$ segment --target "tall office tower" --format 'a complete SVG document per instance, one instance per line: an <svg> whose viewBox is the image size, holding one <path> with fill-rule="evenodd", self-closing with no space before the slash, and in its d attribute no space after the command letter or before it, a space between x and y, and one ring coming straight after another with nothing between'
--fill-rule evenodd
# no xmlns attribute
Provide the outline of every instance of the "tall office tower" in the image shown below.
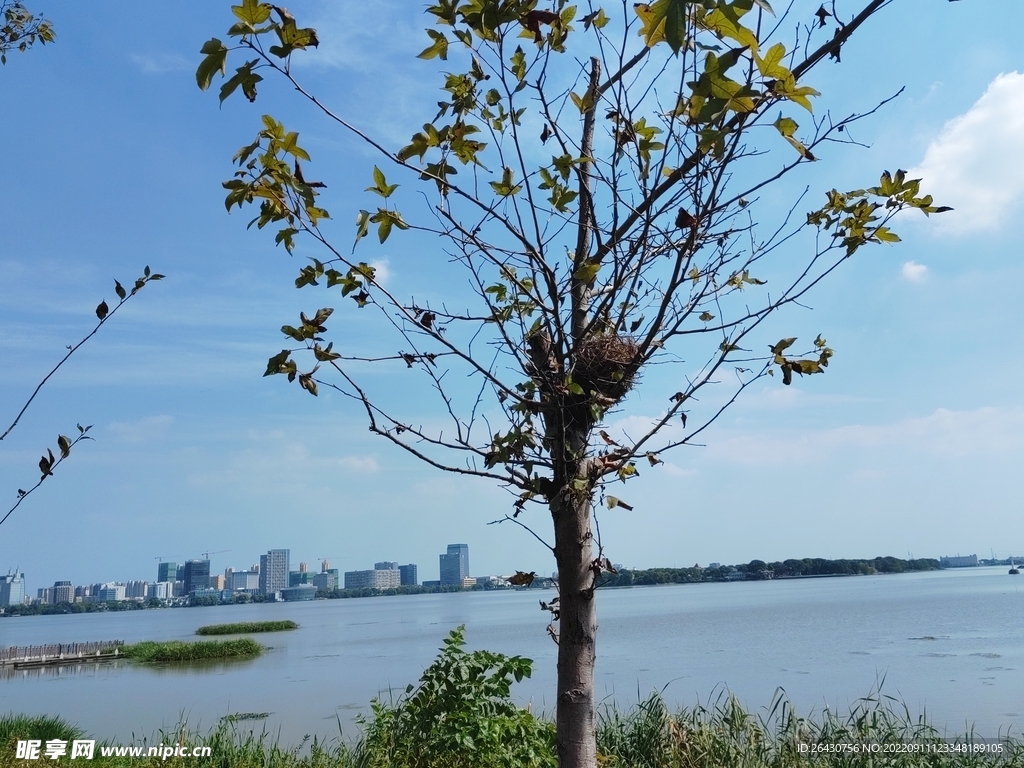
<svg viewBox="0 0 1024 768"><path fill-rule="evenodd" d="M7 575L0 577L0 607L6 607L23 604L25 597L25 578L23 573L9 572Z"/></svg>
<svg viewBox="0 0 1024 768"><path fill-rule="evenodd" d="M400 585L418 585L418 581L417 564L408 564L399 566L398 569L400 573Z"/></svg>
<svg viewBox="0 0 1024 768"><path fill-rule="evenodd" d="M289 582L289 565L290 549L271 549L267 554L260 557L259 578L259 590L266 595L288 588Z"/></svg>
<svg viewBox="0 0 1024 768"><path fill-rule="evenodd" d="M308 571L308 566L306 562L300 562L299 565L299 573L307 573Z"/></svg>
<svg viewBox="0 0 1024 768"><path fill-rule="evenodd" d="M56 605L62 603L70 603L74 601L74 589L70 581L56 581L52 589L51 596L51 602Z"/></svg>
<svg viewBox="0 0 1024 768"><path fill-rule="evenodd" d="M397 561L382 561L374 564L374 570L399 570L399 565Z"/></svg>
<svg viewBox="0 0 1024 768"><path fill-rule="evenodd" d="M448 544L447 553L440 556L440 580L442 585L461 585L463 578L469 576L469 549L467 544Z"/></svg>
<svg viewBox="0 0 1024 768"><path fill-rule="evenodd" d="M210 560L190 560L185 563L184 570L184 590L187 595L198 589L205 589L209 588L210 567Z"/></svg>
<svg viewBox="0 0 1024 768"><path fill-rule="evenodd" d="M157 581L160 582L170 581L172 582L182 577L178 576L179 563L168 561L166 562L160 562L158 565L158 574Z"/></svg>

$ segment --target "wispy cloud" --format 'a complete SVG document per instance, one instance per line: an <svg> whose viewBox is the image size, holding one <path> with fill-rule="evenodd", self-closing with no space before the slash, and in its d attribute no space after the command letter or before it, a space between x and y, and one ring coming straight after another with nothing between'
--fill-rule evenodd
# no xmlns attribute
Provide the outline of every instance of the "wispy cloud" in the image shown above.
<svg viewBox="0 0 1024 768"><path fill-rule="evenodd" d="M347 456L339 459L338 464L346 469L359 472L376 472L380 470L380 466L376 459L371 456Z"/></svg>
<svg viewBox="0 0 1024 768"><path fill-rule="evenodd" d="M420 21L416 14L410 14L406 0L386 0L373 3L341 3L329 2L322 4L320 11L312 13L308 19L301 20L317 29L321 45L295 60L299 66L333 67L371 75L379 84L387 81L380 70L382 58L394 55L405 56L423 37L422 24L409 21ZM423 44L414 53L424 48Z"/></svg>
<svg viewBox="0 0 1024 768"><path fill-rule="evenodd" d="M831 429L745 434L719 440L708 446L708 456L716 460L753 465L773 465L825 461L844 451L898 451L904 456L912 454L959 458L994 455L1019 448L1024 442L1024 407L1004 408L985 407L969 411L956 411L940 408L927 416L876 425L851 425Z"/></svg>
<svg viewBox="0 0 1024 768"><path fill-rule="evenodd" d="M174 71L186 70L193 67L195 63L180 55L151 53L147 54L129 54L131 60L141 72L149 74L156 74Z"/></svg>
<svg viewBox="0 0 1024 768"><path fill-rule="evenodd" d="M927 279L929 274L929 270L927 266L911 260L904 263L901 268L901 274L904 279L910 282L919 283Z"/></svg>
<svg viewBox="0 0 1024 768"><path fill-rule="evenodd" d="M953 206L956 210L940 216L940 227L946 231L964 234L996 229L1011 218L1013 211L1019 210L1024 199L1024 117L1024 73L1013 72L997 75L977 102L965 113L946 123L939 136L930 144L920 165L909 173L924 180L922 186L939 204Z"/></svg>
<svg viewBox="0 0 1024 768"><path fill-rule="evenodd" d="M169 415L159 415L128 422L113 422L107 426L107 430L125 442L136 444L151 441L163 435L170 427L175 419Z"/></svg>

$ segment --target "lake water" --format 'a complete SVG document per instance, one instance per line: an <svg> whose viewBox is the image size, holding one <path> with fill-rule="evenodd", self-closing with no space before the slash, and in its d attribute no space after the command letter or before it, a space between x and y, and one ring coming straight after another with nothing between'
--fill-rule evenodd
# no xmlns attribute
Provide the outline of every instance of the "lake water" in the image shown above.
<svg viewBox="0 0 1024 768"><path fill-rule="evenodd" d="M851 702L872 692L884 677L883 693L902 699L915 715L925 710L934 724L961 733L972 722L981 736L1024 727L1024 579L1007 576L1006 568L976 568L912 574L627 588L599 591L598 694L627 707L661 687L674 706L706 702L728 688L751 710L767 706L780 686L802 713L827 706L847 710ZM121 662L49 672L21 672L0 680L0 711L60 714L102 739L148 735L182 721L207 729L228 713L271 712L264 725L291 745L307 734L337 736L339 720L348 734L353 734L352 720L376 693L415 682L451 628L466 623L468 646L534 658L534 676L513 688L519 700L545 712L554 708L555 652L538 599L550 599L552 592L481 592L0 619L0 646L115 639L190 640L201 624L293 618L302 626L296 631L257 636L272 649L256 660L200 666L153 667Z"/></svg>

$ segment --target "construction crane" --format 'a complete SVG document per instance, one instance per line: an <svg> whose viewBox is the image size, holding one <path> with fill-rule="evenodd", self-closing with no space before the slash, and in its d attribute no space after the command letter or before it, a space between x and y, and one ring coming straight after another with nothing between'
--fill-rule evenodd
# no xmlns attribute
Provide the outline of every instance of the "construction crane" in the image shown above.
<svg viewBox="0 0 1024 768"><path fill-rule="evenodd" d="M321 572L325 571L325 564L329 566L329 560L338 558L335 556L325 556L317 558L321 563Z"/></svg>
<svg viewBox="0 0 1024 768"><path fill-rule="evenodd" d="M204 559L209 560L209 556L212 554L219 554L229 552L233 550L228 549L230 550L210 551L202 552Z"/></svg>
<svg viewBox="0 0 1024 768"><path fill-rule="evenodd" d="M178 557L176 556L157 556L153 558L158 560L158 562L162 562L165 560L169 560L173 557Z"/></svg>

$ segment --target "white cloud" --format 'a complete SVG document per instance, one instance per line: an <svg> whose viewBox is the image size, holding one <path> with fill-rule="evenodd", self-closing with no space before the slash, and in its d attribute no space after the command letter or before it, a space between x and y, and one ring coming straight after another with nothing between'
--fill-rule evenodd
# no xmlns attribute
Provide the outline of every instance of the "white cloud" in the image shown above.
<svg viewBox="0 0 1024 768"><path fill-rule="evenodd" d="M412 48L415 55L429 43L415 15L410 16L406 0L386 0L373 3L325 3L307 19L298 20L317 29L320 45L315 49L305 51L303 56L295 58L298 66L333 67L371 75L377 82L381 81L381 58L388 56L407 56Z"/></svg>
<svg viewBox="0 0 1024 768"><path fill-rule="evenodd" d="M379 285L386 286L391 277L391 273L389 267L389 262L387 258L383 258L378 260L370 262L370 266L375 270L374 279Z"/></svg>
<svg viewBox="0 0 1024 768"><path fill-rule="evenodd" d="M995 229L1008 220L1015 209L1019 210L1024 199L1024 114L1024 73L1013 72L997 75L977 102L965 113L947 122L938 137L930 144L920 165L908 173L911 178L922 178L922 189L933 196L937 204L953 206L955 210L939 216L940 227L947 231L963 234Z"/></svg>
<svg viewBox="0 0 1024 768"><path fill-rule="evenodd" d="M194 64L184 57L179 55L159 54L130 54L130 59L142 73L160 73L190 69Z"/></svg>
<svg viewBox="0 0 1024 768"><path fill-rule="evenodd" d="M371 456L347 456L339 459L338 464L346 469L359 472L377 472L380 468L379 464L375 458Z"/></svg>
<svg viewBox="0 0 1024 768"><path fill-rule="evenodd" d="M895 450L904 456L912 454L956 458L997 455L1019 448L1024 444L1024 407L1004 408L984 407L970 411L956 411L940 408L928 416L904 419L893 423L874 425L851 425L831 429L745 434L712 442L707 450L709 456L716 460L754 465L771 465L823 461L840 452L847 450L876 453Z"/></svg>
<svg viewBox="0 0 1024 768"><path fill-rule="evenodd" d="M130 443L141 443L153 440L164 434L173 422L173 417L169 415L159 415L128 422L114 422L108 425L107 430L124 441Z"/></svg>
<svg viewBox="0 0 1024 768"><path fill-rule="evenodd" d="M901 268L901 273L904 279L908 281L917 283L922 282L928 277L929 271L927 266L911 260L904 263Z"/></svg>
<svg viewBox="0 0 1024 768"><path fill-rule="evenodd" d="M687 478L696 476L699 472L695 469L691 468L684 468L670 462L666 462L663 466L665 473L674 478Z"/></svg>

